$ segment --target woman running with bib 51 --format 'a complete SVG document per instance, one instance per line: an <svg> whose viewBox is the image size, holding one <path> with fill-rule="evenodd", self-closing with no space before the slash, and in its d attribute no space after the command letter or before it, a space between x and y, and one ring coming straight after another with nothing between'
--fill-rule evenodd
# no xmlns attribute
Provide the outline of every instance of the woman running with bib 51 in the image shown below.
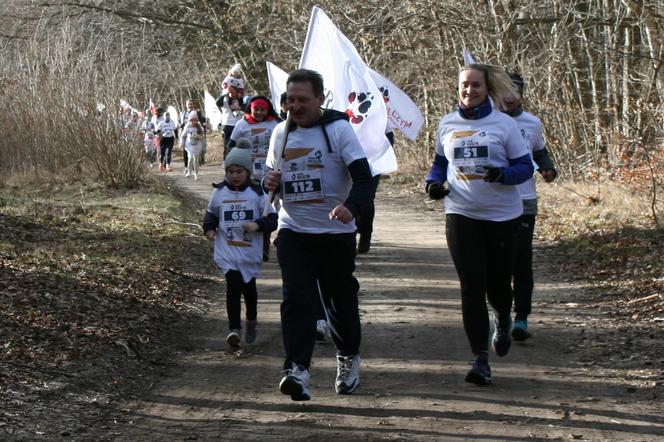
<svg viewBox="0 0 664 442"><path fill-rule="evenodd" d="M434 161L426 181L426 191L431 199L444 199L446 218L446 236L449 250L460 280L464 329L469 340L474 359L465 381L481 385L490 384L492 380L488 359L488 346L490 329L487 300L495 312L492 346L498 356L507 355L511 344L511 266L517 219L523 211L520 194L516 186L533 176L533 166L527 145L516 124L510 117L493 108L490 96L495 103L502 103L502 97L518 93L508 75L499 68L487 65L473 64L460 70L458 87L459 101L457 111L444 116L438 127Z"/></svg>

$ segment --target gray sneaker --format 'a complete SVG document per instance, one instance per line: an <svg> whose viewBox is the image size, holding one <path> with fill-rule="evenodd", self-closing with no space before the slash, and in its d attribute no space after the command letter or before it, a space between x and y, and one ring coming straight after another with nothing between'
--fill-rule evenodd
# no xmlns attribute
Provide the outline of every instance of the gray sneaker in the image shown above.
<svg viewBox="0 0 664 442"><path fill-rule="evenodd" d="M238 348L240 343L240 330L234 329L227 335L226 341L229 346L233 348Z"/></svg>
<svg viewBox="0 0 664 442"><path fill-rule="evenodd" d="M343 356L337 355L337 375L335 385L335 389L338 394L351 394L359 387L360 381L359 375L360 365L360 359L359 355L351 356Z"/></svg>
<svg viewBox="0 0 664 442"><path fill-rule="evenodd" d="M279 383L280 392L286 395L290 395L291 399L295 401L306 401L311 399L311 396L309 388L309 380L310 378L309 371L305 368L293 362L290 368L283 371L284 376Z"/></svg>

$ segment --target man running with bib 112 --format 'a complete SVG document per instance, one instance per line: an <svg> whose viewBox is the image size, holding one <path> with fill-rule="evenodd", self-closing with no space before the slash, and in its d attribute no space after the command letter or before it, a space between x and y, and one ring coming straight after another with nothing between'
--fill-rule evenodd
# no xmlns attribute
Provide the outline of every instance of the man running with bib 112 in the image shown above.
<svg viewBox="0 0 664 442"><path fill-rule="evenodd" d="M351 394L359 385L359 352L361 333L358 303L358 282L353 275L355 267L355 217L368 203L371 196L372 177L366 156L345 114L338 111L321 109L324 99L323 79L317 72L299 68L290 74L287 85L289 119L274 129L266 162L268 171L263 181L265 190L277 193L281 203L276 243L283 284L283 298L281 306L281 322L285 350L284 375L279 384L280 391L297 401L310 400L309 371L315 340L319 303L323 301L330 323L331 334L337 349L337 373L335 389L338 394Z"/></svg>

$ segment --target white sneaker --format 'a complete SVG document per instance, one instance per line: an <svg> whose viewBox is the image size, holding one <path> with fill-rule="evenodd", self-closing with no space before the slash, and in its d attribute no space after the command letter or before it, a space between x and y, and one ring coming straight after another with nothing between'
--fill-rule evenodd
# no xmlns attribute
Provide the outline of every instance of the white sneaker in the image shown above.
<svg viewBox="0 0 664 442"><path fill-rule="evenodd" d="M291 368L283 371L285 375L281 380L279 384L280 392L286 395L290 395L292 400L297 401L306 401L311 399L309 384L310 375L307 369L296 364L293 362Z"/></svg>
<svg viewBox="0 0 664 442"><path fill-rule="evenodd" d="M185 177L189 177L190 175L190 173L189 168L185 168L184 171L184 175Z"/></svg>
<svg viewBox="0 0 664 442"><path fill-rule="evenodd" d="M335 389L338 394L350 394L358 388L360 383L359 373L360 367L360 359L359 355L351 356L343 356L337 355L337 375L335 385Z"/></svg>
<svg viewBox="0 0 664 442"><path fill-rule="evenodd" d="M226 341L230 347L235 348L239 347L240 341L240 330L233 329L227 336Z"/></svg>
<svg viewBox="0 0 664 442"><path fill-rule="evenodd" d="M329 334L329 328L327 323L325 319L321 319L317 321L316 328L316 340L321 341L325 341Z"/></svg>
<svg viewBox="0 0 664 442"><path fill-rule="evenodd" d="M198 180L198 174L196 173L194 173L194 180Z"/></svg>

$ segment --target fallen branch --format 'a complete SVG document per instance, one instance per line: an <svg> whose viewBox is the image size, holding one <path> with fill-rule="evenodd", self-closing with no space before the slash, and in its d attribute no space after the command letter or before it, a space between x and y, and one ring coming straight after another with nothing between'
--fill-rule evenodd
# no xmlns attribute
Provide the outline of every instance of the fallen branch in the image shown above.
<svg viewBox="0 0 664 442"><path fill-rule="evenodd" d="M641 302L660 297L660 295L658 294L655 294L647 296L640 298L631 300L627 302L627 305L631 305L632 304Z"/></svg>
<svg viewBox="0 0 664 442"><path fill-rule="evenodd" d="M188 226L198 229L201 227L200 225L195 223L183 222L175 220L168 220L164 222L166 223L164 224L172 224Z"/></svg>

